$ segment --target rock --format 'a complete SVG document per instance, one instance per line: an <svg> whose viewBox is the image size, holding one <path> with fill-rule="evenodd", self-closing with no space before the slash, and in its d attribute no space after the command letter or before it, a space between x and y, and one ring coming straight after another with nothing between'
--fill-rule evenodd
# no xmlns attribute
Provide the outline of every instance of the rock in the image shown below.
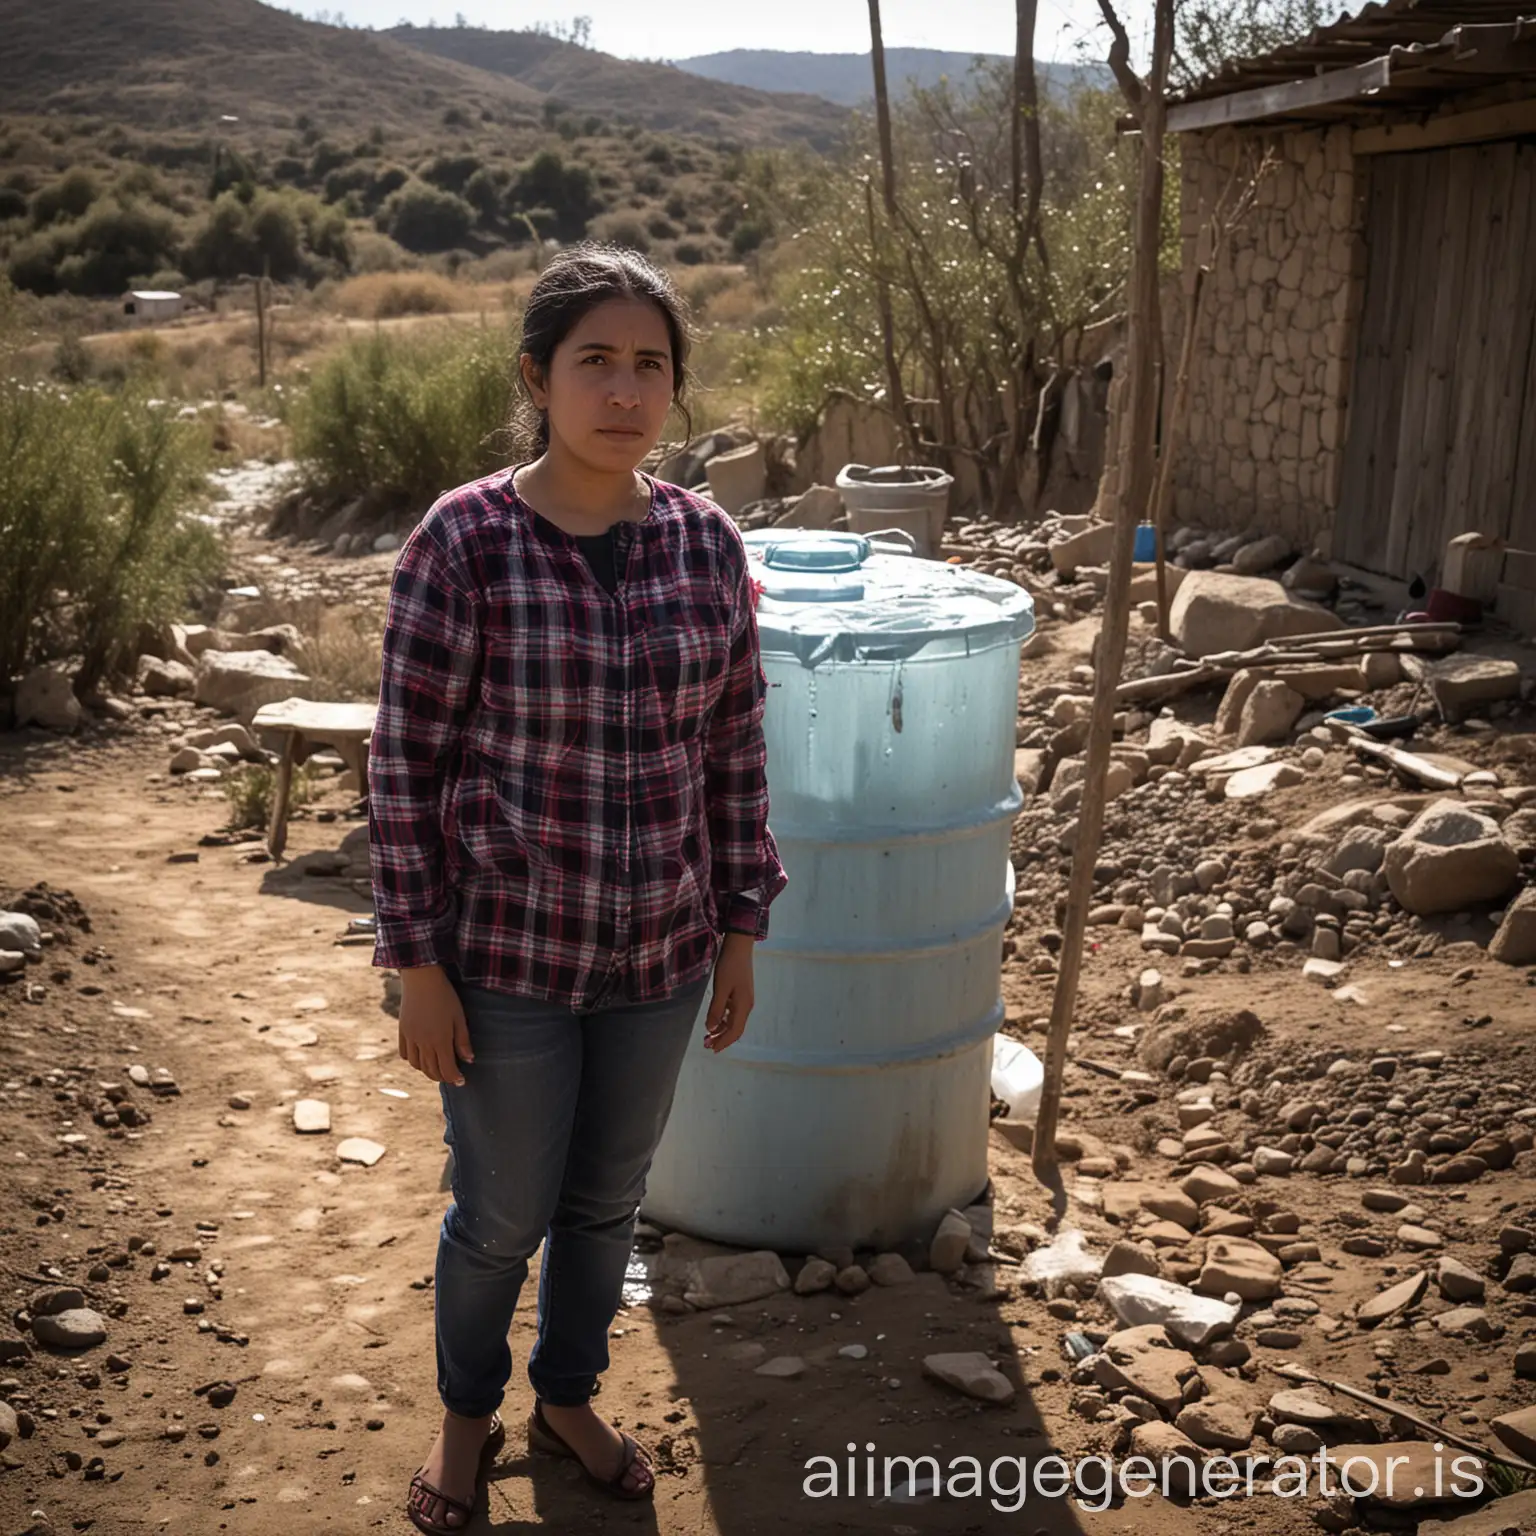
<svg viewBox="0 0 1536 1536"><path fill-rule="evenodd" d="M1503 963L1514 966L1536 965L1536 884L1527 888L1507 909L1503 920L1488 947L1490 957Z"/></svg>
<svg viewBox="0 0 1536 1536"><path fill-rule="evenodd" d="M1204 1057L1223 1058L1246 1052L1265 1036L1264 1026L1256 1014L1249 1010L1199 1004L1180 1017L1156 1023L1143 1035L1136 1052L1144 1065L1164 1072L1176 1057L1183 1056L1188 1061Z"/></svg>
<svg viewBox="0 0 1536 1536"><path fill-rule="evenodd" d="M1050 546L1049 552L1052 565L1058 573L1069 577L1081 566L1103 566L1108 564L1114 542L1114 523L1100 521Z"/></svg>
<svg viewBox="0 0 1536 1536"><path fill-rule="evenodd" d="M1193 1231L1199 1222L1199 1206L1197 1200L1183 1190L1167 1186L1152 1186L1141 1191L1139 1195L1139 1208L1160 1220L1174 1223L1188 1231ZM1229 1178L1222 1170L1212 1168L1207 1172Z"/></svg>
<svg viewBox="0 0 1536 1536"><path fill-rule="evenodd" d="M41 952L41 929L35 918L25 913L0 911L0 949L10 953L37 954Z"/></svg>
<svg viewBox="0 0 1536 1536"><path fill-rule="evenodd" d="M1259 681L1251 690L1243 707L1237 730L1238 747L1284 741L1289 737L1305 706L1303 696L1282 681Z"/></svg>
<svg viewBox="0 0 1536 1536"><path fill-rule="evenodd" d="M1324 862L1324 868L1341 879L1351 871L1358 870L1373 874L1381 867L1391 836L1385 829L1373 826L1356 826L1346 830Z"/></svg>
<svg viewBox="0 0 1536 1536"><path fill-rule="evenodd" d="M685 1299L695 1307L701 1309L744 1304L790 1288L789 1277L777 1254L766 1249L747 1253L714 1255L697 1260L696 1273L685 1293Z"/></svg>
<svg viewBox="0 0 1536 1536"><path fill-rule="evenodd" d="M1160 1473L1160 1486L1165 1486L1168 1493L1178 1497L1192 1498L1200 1489L1200 1469L1204 1459L1202 1449L1172 1424L1160 1422L1143 1422L1131 1427L1131 1452L1134 1457L1146 1457Z"/></svg>
<svg viewBox="0 0 1536 1536"><path fill-rule="evenodd" d="M822 1293L832 1287L837 1271L834 1265L822 1258L812 1257L807 1259L795 1278L793 1286L795 1293L803 1296Z"/></svg>
<svg viewBox="0 0 1536 1536"><path fill-rule="evenodd" d="M754 1374L777 1379L794 1380L804 1374L806 1367L804 1360L794 1356L779 1356L768 1360L754 1370Z"/></svg>
<svg viewBox="0 0 1536 1536"><path fill-rule="evenodd" d="M1404 1223L1398 1228L1396 1236L1399 1243L1411 1251L1427 1251L1443 1246L1443 1238L1439 1233L1414 1223Z"/></svg>
<svg viewBox="0 0 1536 1536"><path fill-rule="evenodd" d="M976 1352L941 1353L925 1356L922 1367L925 1374L971 1397L988 1402L1003 1404L1011 1402L1015 1395L1014 1385L996 1369L984 1353Z"/></svg>
<svg viewBox="0 0 1536 1536"><path fill-rule="evenodd" d="M870 1277L863 1267L857 1264L852 1264L839 1269L834 1278L834 1286L842 1294L850 1296L859 1295L868 1290L871 1284Z"/></svg>
<svg viewBox="0 0 1536 1536"><path fill-rule="evenodd" d="M929 1258L930 1267L939 1274L955 1273L964 1261L965 1252L972 1239L972 1229L966 1218L957 1211L951 1210L945 1213L930 1243Z"/></svg>
<svg viewBox="0 0 1536 1536"><path fill-rule="evenodd" d="M336 1147L336 1155L340 1161L370 1167L377 1163L385 1154L386 1147L366 1137L350 1137L342 1140Z"/></svg>
<svg viewBox="0 0 1536 1536"><path fill-rule="evenodd" d="M1227 800L1238 800L1261 797L1277 790L1291 787L1304 781L1305 773L1297 765L1286 762L1276 762L1235 772L1226 780L1224 795Z"/></svg>
<svg viewBox="0 0 1536 1536"><path fill-rule="evenodd" d="M1189 1353L1172 1345L1161 1326L1151 1324L1122 1329L1111 1335L1102 1348L1097 1367L1099 1384L1112 1389L1127 1389L1149 1400L1165 1413L1177 1413L1184 1399L1184 1381L1197 1372L1195 1361Z"/></svg>
<svg viewBox="0 0 1536 1536"><path fill-rule="evenodd" d="M1314 554L1304 555L1288 568L1280 578L1283 585L1288 589L1304 595L1324 599L1332 595L1338 586L1338 576L1332 565Z"/></svg>
<svg viewBox="0 0 1536 1536"><path fill-rule="evenodd" d="M1488 1166L1481 1158L1469 1155L1453 1157L1429 1170L1429 1182L1433 1185L1457 1184L1471 1182L1487 1172Z"/></svg>
<svg viewBox="0 0 1536 1536"><path fill-rule="evenodd" d="M1240 1238L1217 1237L1207 1244L1205 1261L1195 1288L1207 1295L1225 1296L1231 1292L1246 1301L1263 1300L1282 1294L1283 1272L1279 1259L1257 1243Z"/></svg>
<svg viewBox="0 0 1536 1536"><path fill-rule="evenodd" d="M136 678L139 688L150 697L170 697L191 695L195 688L195 673L191 667L178 660L164 660L150 656L140 656L138 664Z"/></svg>
<svg viewBox="0 0 1536 1536"><path fill-rule="evenodd" d="M1444 1520L1424 1520L1417 1526L1418 1536L1527 1536L1536 1529L1536 1488L1492 1500L1471 1513L1453 1516Z"/></svg>
<svg viewBox="0 0 1536 1536"><path fill-rule="evenodd" d="M718 454L706 461L705 468L710 497L733 518L753 502L763 499L766 493L766 458L762 443L754 441L742 447Z"/></svg>
<svg viewBox="0 0 1536 1536"><path fill-rule="evenodd" d="M1517 1349L1514 1359L1514 1374L1517 1379L1536 1379L1536 1344L1528 1344Z"/></svg>
<svg viewBox="0 0 1536 1536"><path fill-rule="evenodd" d="M1184 1194L1201 1205L1240 1194L1242 1186L1232 1175L1212 1165L1202 1164L1192 1169L1179 1184Z"/></svg>
<svg viewBox="0 0 1536 1536"><path fill-rule="evenodd" d="M78 1288L65 1286L45 1289L34 1293L29 1301L27 1309L33 1317L59 1315L66 1311L84 1308L86 1304L84 1293Z"/></svg>
<svg viewBox="0 0 1536 1536"><path fill-rule="evenodd" d="M1154 1324L1163 1327L1170 1337L1191 1348L1199 1348L1231 1331L1237 1322L1238 1308L1222 1300L1200 1295L1186 1287L1152 1275L1129 1273L1103 1278L1098 1291L1124 1325L1135 1327Z"/></svg>
<svg viewBox="0 0 1536 1536"><path fill-rule="evenodd" d="M1271 1147L1259 1147L1252 1153L1252 1162L1255 1169L1260 1175L1266 1175L1283 1177L1291 1174L1295 1161L1293 1155Z"/></svg>
<svg viewBox="0 0 1536 1536"><path fill-rule="evenodd" d="M1342 621L1330 611L1296 599L1277 582L1265 579L1207 571L1192 571L1186 576L1171 607L1170 624L1174 637L1187 654L1205 656L1220 652L1252 649L1268 640L1342 628Z"/></svg>
<svg viewBox="0 0 1536 1536"><path fill-rule="evenodd" d="M1242 545L1232 556L1230 562L1234 571L1241 576L1256 576L1267 572L1287 558L1291 552L1288 541L1280 535L1269 535Z"/></svg>
<svg viewBox="0 0 1536 1536"><path fill-rule="evenodd" d="M1392 1189L1380 1188L1372 1188L1364 1191L1361 1197L1361 1204L1368 1210L1384 1213L1396 1213L1401 1211L1410 1203L1407 1197Z"/></svg>
<svg viewBox="0 0 1536 1536"><path fill-rule="evenodd" d="M1156 1276L1161 1272L1156 1256L1132 1241L1121 1239L1113 1244L1105 1256L1100 1284L1102 1289L1104 1279L1131 1274L1143 1276Z"/></svg>
<svg viewBox="0 0 1536 1536"><path fill-rule="evenodd" d="M294 1131L303 1134L318 1134L330 1132L331 1124L331 1111L327 1101L306 1098L295 1101L292 1112Z"/></svg>
<svg viewBox="0 0 1536 1536"><path fill-rule="evenodd" d="M1514 1294L1529 1294L1536 1291L1536 1255L1524 1251L1515 1257L1502 1282L1504 1291Z"/></svg>
<svg viewBox="0 0 1536 1536"><path fill-rule="evenodd" d="M34 1337L40 1344L63 1349L84 1349L104 1343L107 1335L106 1323L99 1313L87 1307L75 1307L53 1314L34 1317L31 1324Z"/></svg>
<svg viewBox="0 0 1536 1536"><path fill-rule="evenodd" d="M1517 662L1481 656L1455 655L1435 663L1428 668L1430 689L1440 710L1448 721L1457 722L1473 711L1477 705L1520 697L1521 671Z"/></svg>
<svg viewBox="0 0 1536 1536"><path fill-rule="evenodd" d="M1446 1255L1439 1260L1436 1271L1436 1283L1442 1297L1453 1302L1480 1301L1486 1292L1484 1278L1465 1265Z"/></svg>
<svg viewBox="0 0 1536 1536"><path fill-rule="evenodd" d="M1411 1509L1427 1503L1456 1501L1458 1487L1468 1487L1473 1479L1486 1480L1486 1468L1481 1460L1454 1446L1447 1446L1438 1453L1430 1443L1422 1441L1402 1441L1377 1444L1352 1444L1329 1447L1325 1453L1332 1481L1359 1497L1365 1496L1392 1509Z"/></svg>
<svg viewBox="0 0 1536 1536"><path fill-rule="evenodd" d="M1481 1308L1459 1307L1437 1315L1432 1322L1438 1331L1449 1336L1466 1335L1484 1343L1492 1342L1498 1333Z"/></svg>
<svg viewBox="0 0 1536 1536"><path fill-rule="evenodd" d="M1536 1461L1536 1406L1527 1406L1493 1419L1490 1423L1491 1430L1507 1448L1526 1461Z"/></svg>
<svg viewBox="0 0 1536 1536"><path fill-rule="evenodd" d="M1200 1446L1214 1450L1237 1451L1246 1449L1252 1441L1257 1415L1255 1410L1231 1398L1219 1396L1199 1400L1184 1407L1174 1420L1175 1427Z"/></svg>
<svg viewBox="0 0 1536 1536"><path fill-rule="evenodd" d="M1336 982L1347 971L1347 966L1342 962L1320 958L1314 956L1305 962L1302 969L1303 979L1327 986Z"/></svg>
<svg viewBox="0 0 1536 1536"><path fill-rule="evenodd" d="M1324 1442L1322 1436L1312 1428L1297 1423L1284 1423L1277 1426L1269 1438L1276 1448L1286 1455L1308 1455L1320 1449Z"/></svg>
<svg viewBox="0 0 1536 1536"><path fill-rule="evenodd" d="M290 661L265 650L231 651L208 650L199 661L194 698L196 703L238 717L247 727L261 706L293 697L311 697L313 692L311 680Z"/></svg>
<svg viewBox="0 0 1536 1536"><path fill-rule="evenodd" d="M881 1286L893 1286L905 1284L914 1279L914 1274L906 1259L900 1254L892 1252L878 1254L869 1267L869 1275L874 1284Z"/></svg>
<svg viewBox="0 0 1536 1536"><path fill-rule="evenodd" d="M1406 910L1420 916L1457 911L1502 897L1517 879L1521 861L1513 848L1503 839L1498 822L1457 801L1442 799L1429 805L1385 852L1384 867L1391 893Z"/></svg>
<svg viewBox="0 0 1536 1536"><path fill-rule="evenodd" d="M20 1428L16 1411L4 1402L0 1402L0 1450L4 1450L19 1434Z"/></svg>
<svg viewBox="0 0 1536 1536"><path fill-rule="evenodd" d="M22 727L32 724L58 732L72 732L79 724L83 712L73 690L73 680L68 670L58 663L35 668L24 676L16 687L13 704L16 726Z"/></svg>
<svg viewBox="0 0 1536 1536"><path fill-rule="evenodd" d="M1356 1321L1363 1326L1373 1326L1416 1306L1422 1299L1428 1285L1429 1277L1427 1270L1409 1275L1362 1303L1356 1314Z"/></svg>
<svg viewBox="0 0 1536 1536"><path fill-rule="evenodd" d="M850 1344L839 1348L837 1352L839 1357L855 1360L862 1360L867 1358L869 1352L867 1346L860 1344Z"/></svg>

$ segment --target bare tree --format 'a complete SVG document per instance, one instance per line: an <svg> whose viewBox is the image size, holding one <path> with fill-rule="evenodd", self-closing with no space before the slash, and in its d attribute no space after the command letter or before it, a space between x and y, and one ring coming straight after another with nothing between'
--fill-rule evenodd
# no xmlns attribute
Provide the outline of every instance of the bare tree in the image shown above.
<svg viewBox="0 0 1536 1536"><path fill-rule="evenodd" d="M900 429L908 459L915 459L917 435L896 349L896 329L887 270L874 212L872 191L866 187L867 210L882 335L882 343L890 408ZM897 216L895 165L879 0L868 0L882 191L887 227L894 226Z"/></svg>
<svg viewBox="0 0 1536 1536"><path fill-rule="evenodd" d="M1163 155L1170 64L1173 50L1175 0L1155 0L1153 45L1149 74L1143 81L1132 68L1129 39L1112 0L1099 0L1099 8L1112 37L1108 61L1139 130L1140 152L1127 323L1127 383L1124 430L1121 435L1121 486L1102 626L1095 662L1095 684L1077 834L1049 1032L1042 1097L1035 1130L1033 1164L1042 1179L1056 1179L1055 1137L1069 1034L1074 1016L1094 873L1101 844L1116 695L1127 644L1131 571L1136 525L1151 502L1155 470L1157 397L1156 364L1160 348L1158 276L1164 176Z"/></svg>

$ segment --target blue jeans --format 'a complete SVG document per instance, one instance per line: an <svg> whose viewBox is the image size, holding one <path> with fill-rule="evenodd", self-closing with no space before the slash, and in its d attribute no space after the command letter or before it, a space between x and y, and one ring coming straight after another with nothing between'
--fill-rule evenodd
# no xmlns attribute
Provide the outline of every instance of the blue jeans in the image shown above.
<svg viewBox="0 0 1536 1536"><path fill-rule="evenodd" d="M462 1064L464 1087L441 1086L446 1140L453 1153L453 1201L442 1222L435 1274L436 1345L439 1395L449 1411L468 1417L488 1416L500 1405L513 1363L507 1337L530 1257L545 1242L538 1292L538 1337L528 1363L528 1377L539 1398L556 1407L586 1404L608 1364L607 1334L619 1304L645 1179L671 1108L677 1077L708 985L708 977L662 1003L611 1003L585 1015L553 1003L459 985L475 1060Z"/></svg>

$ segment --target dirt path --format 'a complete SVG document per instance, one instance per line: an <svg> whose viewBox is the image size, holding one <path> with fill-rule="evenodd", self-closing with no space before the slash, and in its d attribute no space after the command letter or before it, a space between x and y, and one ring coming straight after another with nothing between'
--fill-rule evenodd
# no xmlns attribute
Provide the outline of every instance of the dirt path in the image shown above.
<svg viewBox="0 0 1536 1536"><path fill-rule="evenodd" d="M106 1344L77 1355L0 1356L0 1393L35 1426L3 1450L3 1527L108 1533L405 1531L400 1499L436 1425L429 1277L445 1194L438 1093L399 1061L369 948L337 945L349 917L367 910L358 823L296 819L284 868L248 861L253 845L199 846L223 821L223 797L167 779L162 745L122 731L63 745L29 732L0 741L0 898L42 881L74 893L91 921L0 994L0 1251L17 1308L47 1282L80 1284L109 1322ZM528 1460L520 1442L533 1280L514 1328L509 1443L478 1530L575 1530L596 1524L696 1536L812 1531L1098 1533L1314 1532L1317 1500L1135 1501L1095 1515L1060 1500L995 1511L982 1499L898 1503L862 1495L814 1502L801 1495L806 1459L875 1440L883 1455L1072 1456L1104 1449L1111 1436L1061 1348L1066 1330L1116 1327L1102 1303L1026 1293L1013 1266L998 1266L995 1293L924 1272L905 1288L774 1298L718 1314L669 1315L638 1304L617 1318L602 1407L657 1450L661 1479L654 1510L597 1504L568 1468ZM1500 1228L1536 1218L1528 1152L1508 1170L1466 1186L1411 1190L1451 1252L1486 1274L1494 1338L1441 1337L1425 1314L1386 1335L1354 1330L1351 1309L1385 1282L1430 1262L1387 1245L1383 1262L1352 1257L1342 1244L1362 1230L1359 1180L1302 1177L1266 1185L1320 1251L1286 1292L1316 1299L1290 1344L1260 1345L1230 1380L1260 1406L1286 1382L1275 1369L1291 1359L1411 1401L1431 1417L1486 1440L1488 1419L1535 1396L1510 1368L1515 1350L1536 1331L1536 1303L1500 1290ZM1438 1074L1483 1106L1529 1107L1536 1008L1526 974L1450 952L1395 969L1371 958L1356 977L1368 1001L1348 1009L1290 970L1205 975L1169 986L1201 1004L1259 1008L1275 1064L1442 1049ZM1101 1253L1122 1231L1106 1218L1126 1180L1175 1177L1156 1141L1178 1131L1172 1082L1145 1089L1079 1067L1068 1084L1067 1129L1086 1144L1131 1148L1110 1181L1067 1170L1076 1219ZM1134 934L1108 929L1090 962L1076 1054L1131 1067L1124 987L1146 961ZM993 1190L999 1248L1019 1253L1040 1239L1049 1209L1020 1152L993 1133ZM1021 1389L1012 1406L989 1408L922 1377L921 1358L936 1350L987 1350ZM1023 949L1003 978L1016 1030L1047 1009L1050 983ZM93 1122L106 1085L153 1117L138 1129ZM735 1345L805 1359L800 1380L763 1379ZM310 1096L330 1103L330 1133L297 1135L292 1104ZM371 1137L387 1150L371 1168L340 1161L336 1148L348 1137ZM179 1095L132 1085L131 1066L170 1069Z"/></svg>

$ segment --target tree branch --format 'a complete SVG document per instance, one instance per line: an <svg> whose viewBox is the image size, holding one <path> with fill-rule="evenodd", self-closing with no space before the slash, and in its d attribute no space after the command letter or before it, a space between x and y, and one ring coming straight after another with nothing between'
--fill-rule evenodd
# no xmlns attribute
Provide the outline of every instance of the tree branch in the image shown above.
<svg viewBox="0 0 1536 1536"><path fill-rule="evenodd" d="M1146 93L1144 85L1131 66L1129 38L1111 0L1098 0L1099 8L1104 21L1112 34L1112 42L1107 61L1127 100L1133 114L1139 121L1145 106Z"/></svg>

